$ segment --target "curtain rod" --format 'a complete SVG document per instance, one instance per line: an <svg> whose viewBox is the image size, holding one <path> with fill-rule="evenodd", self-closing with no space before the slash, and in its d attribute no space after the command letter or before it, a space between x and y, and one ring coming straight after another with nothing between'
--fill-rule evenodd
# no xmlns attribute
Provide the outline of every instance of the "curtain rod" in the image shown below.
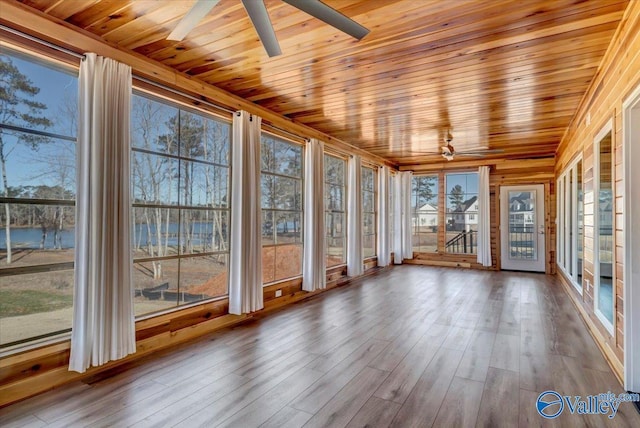
<svg viewBox="0 0 640 428"><path fill-rule="evenodd" d="M84 59L85 55L57 45L31 35L25 33L7 26L0 24L0 29L7 32L40 44L61 52L80 59Z"/></svg>
<svg viewBox="0 0 640 428"><path fill-rule="evenodd" d="M0 24L0 29L2 30L45 46L69 55L79 59L84 59L85 55L55 44L4 25ZM203 104L213 108L227 112L232 114L236 112L236 111L207 101L183 92L154 81L134 74L133 77L138 80L151 85L189 99ZM292 133L291 132L269 123L265 123L265 126L295 138L309 141L309 138Z"/></svg>

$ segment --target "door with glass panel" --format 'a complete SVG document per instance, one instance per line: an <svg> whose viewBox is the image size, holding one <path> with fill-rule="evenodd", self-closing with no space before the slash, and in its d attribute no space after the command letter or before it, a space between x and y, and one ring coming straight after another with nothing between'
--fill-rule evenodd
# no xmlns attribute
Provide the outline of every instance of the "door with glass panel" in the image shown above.
<svg viewBox="0 0 640 428"><path fill-rule="evenodd" d="M529 185L527 186L502 186L500 192L500 204L501 220L500 224L501 238L501 269L513 270L545 272L545 253L544 192L544 185Z"/></svg>

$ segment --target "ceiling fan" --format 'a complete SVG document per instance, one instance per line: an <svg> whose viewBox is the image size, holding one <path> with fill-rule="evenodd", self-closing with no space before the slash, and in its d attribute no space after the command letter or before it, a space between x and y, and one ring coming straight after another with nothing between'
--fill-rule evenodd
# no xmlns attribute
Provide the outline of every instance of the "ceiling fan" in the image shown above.
<svg viewBox="0 0 640 428"><path fill-rule="evenodd" d="M353 37L360 40L369 33L368 29L318 0L282 0L285 2ZM273 57L281 54L281 50L263 0L241 0L244 7L269 57ZM167 40L182 41L186 36L213 8L221 0L197 0L196 2L174 29L167 38Z"/></svg>
<svg viewBox="0 0 640 428"><path fill-rule="evenodd" d="M455 150L451 143L453 137L449 130L445 138L446 145L441 146L441 152L420 152L423 154L440 154L444 158L449 161L453 160L455 156L483 157L488 154L498 153L502 153L505 151L501 149L483 149L475 150L459 151L455 151Z"/></svg>

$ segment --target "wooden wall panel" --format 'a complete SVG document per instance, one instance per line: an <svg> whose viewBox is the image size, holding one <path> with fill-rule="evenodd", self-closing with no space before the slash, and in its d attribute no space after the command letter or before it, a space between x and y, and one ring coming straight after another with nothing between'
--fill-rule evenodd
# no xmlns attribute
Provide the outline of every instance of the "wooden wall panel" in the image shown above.
<svg viewBox="0 0 640 428"><path fill-rule="evenodd" d="M622 167L622 103L625 98L640 82L640 2L632 1L626 11L620 25L588 90L581 102L578 111L566 132L557 151L556 175L561 174L567 165L576 154L582 153L584 161L585 223L583 297L574 292L569 294L579 303L598 330L602 347L611 351L617 360L612 366L621 370L623 360L624 314L622 310L624 279L622 274L624 247L621 239L623 226L621 222L624 204L623 197L624 178ZM612 335L604 328L594 313L594 290L593 285L594 249L594 168L593 140L603 124L613 118L614 193L615 205L614 233L615 256L614 281L615 287L615 330Z"/></svg>

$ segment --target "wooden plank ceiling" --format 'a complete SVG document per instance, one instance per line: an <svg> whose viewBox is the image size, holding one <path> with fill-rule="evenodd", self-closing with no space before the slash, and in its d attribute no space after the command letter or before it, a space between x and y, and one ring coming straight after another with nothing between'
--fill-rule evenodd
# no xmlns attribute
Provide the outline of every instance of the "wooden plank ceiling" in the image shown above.
<svg viewBox="0 0 640 428"><path fill-rule="evenodd" d="M456 150L501 149L505 152L490 156L512 158L546 156L553 154L600 62L623 15L628 0L329 0L324 2L372 30L361 42L279 0L264 0L283 52L282 56L268 58L239 0L222 0L181 43L165 39L195 1L191 0L127 0L25 0L21 2L97 35L107 41L135 51L359 147L403 165L443 159L422 153L438 151L446 131L450 129Z"/></svg>

